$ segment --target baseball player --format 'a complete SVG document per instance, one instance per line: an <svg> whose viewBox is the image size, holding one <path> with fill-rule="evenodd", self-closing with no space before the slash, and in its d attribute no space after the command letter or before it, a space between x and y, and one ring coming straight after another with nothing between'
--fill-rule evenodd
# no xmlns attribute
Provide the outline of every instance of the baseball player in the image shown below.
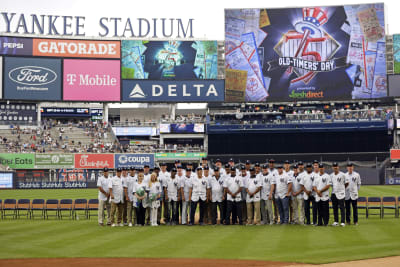
<svg viewBox="0 0 400 267"><path fill-rule="evenodd" d="M176 169L177 169L177 174L176 174L178 181L180 185L179 196L177 203L178 209L177 207L178 213L178 217L183 216L182 215L182 192L181 194L182 188L182 183L185 181L183 180L185 177L185 171L182 166L183 165L178 165ZM181 223L181 220L180 220L178 224ZM180 213L180 216L179 215Z"/></svg>
<svg viewBox="0 0 400 267"><path fill-rule="evenodd" d="M135 177L128 175L127 177L123 177L122 179L124 190L125 201L124 202L126 203L127 215L128 226L131 227L136 223L132 216L134 208L133 209L134 192L134 188L136 181L135 182ZM124 171L123 170L122 175L124 175Z"/></svg>
<svg viewBox="0 0 400 267"><path fill-rule="evenodd" d="M346 212L346 223L350 225L350 210L352 205L353 213L353 219L354 225L358 225L358 208L357 206L358 194L361 184L361 180L360 175L356 172L354 170L353 164L348 162L347 167L347 171L346 176L348 184L346 188L345 204Z"/></svg>
<svg viewBox="0 0 400 267"><path fill-rule="evenodd" d="M319 175L315 179L313 185L313 189L316 193L315 202L318 208L318 226L327 226L329 223L329 189L332 184L331 177L326 172L325 174L324 166L321 162L319 165Z"/></svg>
<svg viewBox="0 0 400 267"><path fill-rule="evenodd" d="M292 204L293 212L292 223L297 224L304 224L304 201L303 197L304 183L303 177L299 172L298 166L296 163L293 168L293 178L292 198L291 202ZM300 217L299 214L299 208L300 210Z"/></svg>
<svg viewBox="0 0 400 267"><path fill-rule="evenodd" d="M149 183L150 179L150 174L151 176L150 169L149 165L144 165L143 169L144 177L144 181L147 185Z"/></svg>
<svg viewBox="0 0 400 267"><path fill-rule="evenodd" d="M266 163L262 168L262 173L258 174L261 181L261 204L260 204L262 219L262 224L270 224L272 225L274 223L273 218L273 210L272 206L273 192L271 184L274 177L272 173L269 172L268 166Z"/></svg>
<svg viewBox="0 0 400 267"><path fill-rule="evenodd" d="M200 225L204 225L204 220L205 202L207 198L207 189L209 189L208 181L204 178L203 173L202 167L198 167L197 169L197 173L196 177L192 179L192 186L189 191L189 198L191 201L190 224L188 225L194 225L195 223L195 214L197 206L198 203L200 207L200 214L199 223Z"/></svg>
<svg viewBox="0 0 400 267"><path fill-rule="evenodd" d="M150 180L147 187L149 203L151 212L150 213L150 218L151 226L158 226L157 220L158 216L157 217L158 209L160 206L161 193L162 189L161 185L158 181L157 178L157 174L153 172L150 177Z"/></svg>
<svg viewBox="0 0 400 267"><path fill-rule="evenodd" d="M247 219L247 225L253 225L253 223L256 225L261 225L260 207L261 193L260 194L261 188L261 182L260 177L256 175L256 171L255 168L250 168L250 178L249 176L245 185L246 189L246 193Z"/></svg>
<svg viewBox="0 0 400 267"><path fill-rule="evenodd" d="M129 169L128 178L128 180L132 180L134 184L137 183L138 179L136 172L136 170L132 165ZM137 220L136 207L135 209L134 204L133 202L132 215L132 223L136 225L137 224ZM133 193L133 199L134 197L134 191ZM129 211L128 212L129 214Z"/></svg>
<svg viewBox="0 0 400 267"><path fill-rule="evenodd" d="M171 171L171 175L165 179L163 183L164 189L165 200L167 203L169 207L168 208L169 213L166 214L166 220L168 225L175 225L179 223L179 216L177 204L178 200L180 200L180 192L181 182L177 176L177 171L174 167Z"/></svg>
<svg viewBox="0 0 400 267"><path fill-rule="evenodd" d="M114 227L118 225L119 226L123 226L122 221L123 205L124 201L123 196L123 188L121 176L122 169L117 167L117 171L116 176L112 177L109 181L109 187L111 206L111 226ZM115 213L117 213L117 224L115 224Z"/></svg>
<svg viewBox="0 0 400 267"><path fill-rule="evenodd" d="M206 224L210 224L212 223L211 219L212 219L211 209L212 207L210 199L210 197L208 197L205 203L204 222ZM203 168L203 175L207 182L209 184L212 177L210 173L209 167L206 163ZM204 158L203 157L203 161L204 163L204 159L206 160L206 158Z"/></svg>
<svg viewBox="0 0 400 267"><path fill-rule="evenodd" d="M339 166L338 163L334 162L332 166L334 171L331 175L332 185L332 190L331 197L334 215L334 221L333 226L338 226L339 222L338 209L340 209L341 213L341 224L340 224L343 228L345 225L345 195L346 187L348 186L348 182L346 182L346 178L344 173L339 170Z"/></svg>
<svg viewBox="0 0 400 267"><path fill-rule="evenodd" d="M291 195L292 189L292 181L290 177L283 171L283 166L279 164L278 169L278 175L275 176L273 181L272 184L274 184L275 192L275 197L279 212L280 218L280 224L288 224L289 220L289 199Z"/></svg>
<svg viewBox="0 0 400 267"><path fill-rule="evenodd" d="M306 225L315 224L317 223L317 207L315 203L315 198L313 190L314 176L311 163L307 163L306 166L306 172L301 176L303 176L304 194L303 193L304 201L304 212L306 220ZM312 204L313 222L311 222L310 213L310 204Z"/></svg>
<svg viewBox="0 0 400 267"><path fill-rule="evenodd" d="M188 168L187 167L185 175L185 178L181 180L181 190L182 206L182 210L181 217L182 225L186 225L188 221L188 209L190 215L190 208L191 204L189 196L190 189L192 186L192 169Z"/></svg>
<svg viewBox="0 0 400 267"><path fill-rule="evenodd" d="M103 175L99 176L97 183L98 191L99 189L98 198L99 202L98 209L98 223L100 226L104 226L103 220L104 218L104 209L106 209L107 213L107 225L111 225L111 221L110 212L111 206L108 200L109 200L109 180L108 175L109 177L109 172L108 168L104 168L103 171Z"/></svg>
<svg viewBox="0 0 400 267"><path fill-rule="evenodd" d="M127 201L129 198L125 189L127 188L128 170L126 167L123 167L122 170L121 178L124 190L123 196L124 200L123 207L123 222L125 226L128 226L128 201Z"/></svg>
<svg viewBox="0 0 400 267"><path fill-rule="evenodd" d="M233 214L233 210L236 210L236 213L239 219L238 222L242 226L242 198L241 192L244 186L242 177L236 174L236 168L232 166L230 170L232 174L224 180L224 185L225 191L227 195L227 212L225 220L225 224L228 225L230 224L230 217L232 213L232 224L236 224L235 219Z"/></svg>
<svg viewBox="0 0 400 267"><path fill-rule="evenodd" d="M256 175L257 175L261 173L261 166L259 162L256 162L254 165Z"/></svg>
<svg viewBox="0 0 400 267"><path fill-rule="evenodd" d="M275 170L275 160L273 159L269 159L268 164L269 162L269 173L270 173L274 176L278 175L278 172L276 168ZM273 199L274 217L274 223L277 223L279 218L279 216L277 204L275 198L275 194L273 195Z"/></svg>
<svg viewBox="0 0 400 267"><path fill-rule="evenodd" d="M225 198L224 191L224 179L220 174L220 170L218 167L214 167L214 174L209 181L210 192L209 195L209 199L211 203L212 216L211 219L213 226L217 223L218 214L217 213L217 209L218 207L219 211L220 224L223 224L224 219L223 214L224 216L224 208L225 210L224 203Z"/></svg>
<svg viewBox="0 0 400 267"><path fill-rule="evenodd" d="M167 167L166 163L160 163L160 169L161 169L158 175L158 180L163 188L165 188L165 181L172 175L167 171ZM163 189L161 194L162 202L164 208L163 215L163 219L164 223L168 224L172 223L169 220L170 216L169 218L170 213L169 210L170 202L166 200L166 196L164 193L164 189ZM160 204L160 207L158 211L158 217L159 217L158 221L162 220L161 219L161 215L162 209Z"/></svg>
<svg viewBox="0 0 400 267"><path fill-rule="evenodd" d="M241 192L242 198L242 205L241 203L242 211L242 224L247 224L247 202L246 204L247 193L246 189L247 187L247 183L250 176L250 172L247 171L245 167L246 166L241 166L240 171L240 176L243 180L243 187Z"/></svg>

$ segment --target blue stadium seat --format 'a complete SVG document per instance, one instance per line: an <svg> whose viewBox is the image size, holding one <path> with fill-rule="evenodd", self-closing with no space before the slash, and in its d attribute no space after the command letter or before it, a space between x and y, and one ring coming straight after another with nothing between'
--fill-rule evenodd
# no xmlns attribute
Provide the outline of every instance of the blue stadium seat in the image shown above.
<svg viewBox="0 0 400 267"><path fill-rule="evenodd" d="M17 203L16 199L5 199L3 205L3 218L4 218L8 216L12 216L14 220L17 216ZM7 211L9 211L12 213L7 213Z"/></svg>
<svg viewBox="0 0 400 267"><path fill-rule="evenodd" d="M73 210L74 212L74 219L75 219L79 218L79 214L78 211L82 211L85 212L81 215L84 215L85 218L88 218L87 211L87 199L76 199L74 202Z"/></svg>
<svg viewBox="0 0 400 267"><path fill-rule="evenodd" d="M379 197L368 197L367 208L368 212L367 213L367 218L372 215L379 215L381 219L382 217L382 199ZM378 213L372 213L372 210L377 210L380 212Z"/></svg>
<svg viewBox="0 0 400 267"><path fill-rule="evenodd" d="M31 219L34 219L35 214L34 211L40 211L41 213L41 218L45 219L45 200L43 199L34 199L32 200L31 209Z"/></svg>
<svg viewBox="0 0 400 267"><path fill-rule="evenodd" d="M385 213L385 209L387 210L391 210L394 212L392 213L387 213L387 215L394 215L396 218L397 214L397 210L396 212L397 207L396 198L394 197L383 197L382 200L382 218L384 217Z"/></svg>
<svg viewBox="0 0 400 267"><path fill-rule="evenodd" d="M50 216L54 217L58 219L59 217L59 200L55 199L48 199L47 201L46 199L45 212L45 216L47 220L49 217ZM53 211L56 213L54 214L49 214L49 211Z"/></svg>
<svg viewBox="0 0 400 267"><path fill-rule="evenodd" d="M69 218L73 219L73 203L72 199L61 199L59 203L59 216L61 220L64 217L62 216L71 217ZM63 211L68 211L67 215L63 214L62 210Z"/></svg>
<svg viewBox="0 0 400 267"><path fill-rule="evenodd" d="M19 199L17 203L17 216L19 219L21 215L21 211L25 211L24 217L25 216L30 219L30 210L31 206L30 203L30 199Z"/></svg>

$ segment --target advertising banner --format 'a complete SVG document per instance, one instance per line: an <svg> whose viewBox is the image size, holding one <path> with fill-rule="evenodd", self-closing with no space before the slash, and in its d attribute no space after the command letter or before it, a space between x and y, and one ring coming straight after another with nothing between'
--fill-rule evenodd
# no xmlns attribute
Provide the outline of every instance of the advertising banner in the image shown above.
<svg viewBox="0 0 400 267"><path fill-rule="evenodd" d="M200 123L190 124L179 123L181 124L160 124L160 133L204 133L204 124Z"/></svg>
<svg viewBox="0 0 400 267"><path fill-rule="evenodd" d="M3 97L3 57L0 56L0 99L4 98Z"/></svg>
<svg viewBox="0 0 400 267"><path fill-rule="evenodd" d="M156 41L122 40L122 79L175 80L212 79L217 79L218 75L218 50L217 41Z"/></svg>
<svg viewBox="0 0 400 267"><path fill-rule="evenodd" d="M0 103L0 122L6 124L25 123L35 123L37 120L37 112L36 108L37 108L36 104L32 103L14 103L12 102L8 104L5 102Z"/></svg>
<svg viewBox="0 0 400 267"><path fill-rule="evenodd" d="M73 168L74 166L74 155L72 154L35 154L35 168L42 169L47 169L66 168Z"/></svg>
<svg viewBox="0 0 400 267"><path fill-rule="evenodd" d="M122 80L122 101L133 102L224 102L224 80L201 80L196 81L192 80L182 81L156 81Z"/></svg>
<svg viewBox="0 0 400 267"><path fill-rule="evenodd" d="M106 41L84 40L51 39L33 39L33 55L36 56L63 57L95 58L109 58L120 59L120 41Z"/></svg>
<svg viewBox="0 0 400 267"><path fill-rule="evenodd" d="M87 188L88 186L87 182L53 182L49 181L35 182L28 182L20 181L16 183L16 188L19 189L58 189L79 188Z"/></svg>
<svg viewBox="0 0 400 267"><path fill-rule="evenodd" d="M55 59L5 57L4 72L4 91L3 98L6 99L29 100L61 100L61 59Z"/></svg>
<svg viewBox="0 0 400 267"><path fill-rule="evenodd" d="M61 117L72 117L70 116L77 117L90 117L90 109L88 108L65 108L61 107L57 108L54 107L50 108L41 108L40 112L42 117L54 117L52 116Z"/></svg>
<svg viewBox="0 0 400 267"><path fill-rule="evenodd" d="M384 23L384 4L372 4L337 6L272 9L237 9L225 10L225 65L227 77L226 100L231 101L281 101L355 99L387 97L386 64L385 54L386 50ZM241 93L246 82L245 94Z"/></svg>
<svg viewBox="0 0 400 267"><path fill-rule="evenodd" d="M394 67L394 73L396 74L400 74L400 34L394 34L393 37L393 49Z"/></svg>
<svg viewBox="0 0 400 267"><path fill-rule="evenodd" d="M33 169L34 167L35 159L35 155L32 153L15 153L17 154L11 153L0 153L0 165L1 165L7 168L7 167L11 169Z"/></svg>
<svg viewBox="0 0 400 267"><path fill-rule="evenodd" d="M176 158L182 158L195 159L199 159L203 157L207 157L207 153L203 152L199 152L201 153L156 153L155 155L156 159Z"/></svg>
<svg viewBox="0 0 400 267"><path fill-rule="evenodd" d="M115 154L115 166L116 168L121 167L134 167L139 168L139 167L143 168L145 164L146 165L149 165L150 168L154 168L154 154Z"/></svg>
<svg viewBox="0 0 400 267"><path fill-rule="evenodd" d="M7 189L13 188L13 173L11 172L0 172L0 189L9 188Z"/></svg>
<svg viewBox="0 0 400 267"><path fill-rule="evenodd" d="M400 149L391 149L390 152L390 159L393 160L400 160Z"/></svg>
<svg viewBox="0 0 400 267"><path fill-rule="evenodd" d="M75 154L74 157L75 164L75 168L92 169L101 169L106 167L109 168L114 168L114 154Z"/></svg>
<svg viewBox="0 0 400 267"><path fill-rule="evenodd" d="M112 129L115 135L118 136L153 136L157 135L157 128L155 127L112 127Z"/></svg>
<svg viewBox="0 0 400 267"><path fill-rule="evenodd" d="M385 184L388 185L400 185L400 177L393 177L391 178L386 178L385 180Z"/></svg>
<svg viewBox="0 0 400 267"><path fill-rule="evenodd" d="M120 60L89 60L69 59L65 59L64 63L63 100L72 101L120 101Z"/></svg>
<svg viewBox="0 0 400 267"><path fill-rule="evenodd" d="M5 55L22 55L31 56L32 54L32 39L30 38L22 38L12 37L0 36L0 54Z"/></svg>

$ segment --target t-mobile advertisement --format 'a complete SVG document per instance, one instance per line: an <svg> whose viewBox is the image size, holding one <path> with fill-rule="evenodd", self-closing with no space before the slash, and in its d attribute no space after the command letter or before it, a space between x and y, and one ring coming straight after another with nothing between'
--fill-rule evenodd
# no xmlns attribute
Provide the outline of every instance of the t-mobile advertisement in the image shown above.
<svg viewBox="0 0 400 267"><path fill-rule="evenodd" d="M120 60L91 60L69 59L65 59L64 62L63 100L72 101L120 101Z"/></svg>

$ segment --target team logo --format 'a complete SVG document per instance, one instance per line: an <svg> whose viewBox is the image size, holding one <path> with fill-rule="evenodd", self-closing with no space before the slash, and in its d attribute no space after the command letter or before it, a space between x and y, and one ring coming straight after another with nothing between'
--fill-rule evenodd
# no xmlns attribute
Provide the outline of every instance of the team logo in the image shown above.
<svg viewBox="0 0 400 267"><path fill-rule="evenodd" d="M201 185L206 185L206 182L204 181L200 182L203 184Z"/></svg>
<svg viewBox="0 0 400 267"><path fill-rule="evenodd" d="M177 187L177 182L174 182L174 186Z"/></svg>
<svg viewBox="0 0 400 267"><path fill-rule="evenodd" d="M11 80L19 84L33 86L37 86L49 84L57 79L57 74L53 70L46 68L38 66L21 66L23 67L18 67L11 70L8 75Z"/></svg>
<svg viewBox="0 0 400 267"><path fill-rule="evenodd" d="M239 180L235 180L236 184L239 185Z"/></svg>
<svg viewBox="0 0 400 267"><path fill-rule="evenodd" d="M139 85L140 84L136 84L134 88L132 90L129 95L129 98L145 98L146 96L143 91Z"/></svg>
<svg viewBox="0 0 400 267"><path fill-rule="evenodd" d="M55 164L59 163L59 159L60 160L58 155L54 155L51 157L51 161L54 165Z"/></svg>
<svg viewBox="0 0 400 267"><path fill-rule="evenodd" d="M258 181L257 183L257 180L255 180L253 181L254 185L257 185Z"/></svg>
<svg viewBox="0 0 400 267"><path fill-rule="evenodd" d="M119 158L119 163L124 164L128 162L128 157L125 155L121 155Z"/></svg>
<svg viewBox="0 0 400 267"><path fill-rule="evenodd" d="M326 178L322 178L322 182L325 183L326 182Z"/></svg>
<svg viewBox="0 0 400 267"><path fill-rule="evenodd" d="M356 182L356 177L352 177L352 181L355 182Z"/></svg>
<svg viewBox="0 0 400 267"><path fill-rule="evenodd" d="M297 182L300 182L301 179L299 178L297 178Z"/></svg>
<svg viewBox="0 0 400 267"><path fill-rule="evenodd" d="M337 178L337 182L339 183L343 180L340 178L341 177Z"/></svg>
<svg viewBox="0 0 400 267"><path fill-rule="evenodd" d="M306 85L316 76L318 72L332 71L344 63L338 62L333 58L341 46L333 37L323 30L322 26L328 21L327 12L318 7L308 7L302 9L302 19L294 24L295 30L290 30L282 35L281 39L274 48L275 52L280 56L278 62L269 62L269 70L276 67L287 67L286 74L296 73L297 78L290 81L293 83L303 81Z"/></svg>
<svg viewBox="0 0 400 267"><path fill-rule="evenodd" d="M158 191L160 190L160 186L157 185L156 188L157 192Z"/></svg>
<svg viewBox="0 0 400 267"><path fill-rule="evenodd" d="M280 183L284 183L285 181L285 179L284 178L280 178Z"/></svg>
<svg viewBox="0 0 400 267"><path fill-rule="evenodd" d="M219 181L219 184L222 185L223 183L223 181Z"/></svg>

